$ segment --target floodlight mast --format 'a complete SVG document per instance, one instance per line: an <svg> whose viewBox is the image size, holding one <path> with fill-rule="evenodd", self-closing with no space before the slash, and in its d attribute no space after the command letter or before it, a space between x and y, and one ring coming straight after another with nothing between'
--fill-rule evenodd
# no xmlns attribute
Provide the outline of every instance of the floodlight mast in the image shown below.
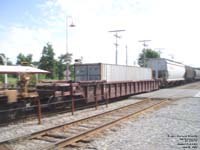
<svg viewBox="0 0 200 150"><path fill-rule="evenodd" d="M123 32L126 30L113 30L108 32L114 32L115 34L114 35L116 38L116 42L114 44L116 48L116 53L115 60L115 64L118 64L118 48L119 44L118 43L118 39L121 38L118 34L118 32Z"/></svg>
<svg viewBox="0 0 200 150"><path fill-rule="evenodd" d="M68 27L75 27L75 23L74 25L73 20L71 16L66 16L66 68L65 77L67 81L70 79L69 74L69 65L71 60L71 56L72 56L69 52L68 46L69 48L68 43ZM69 25L68 23L69 19L68 21L69 17L71 20L71 24Z"/></svg>

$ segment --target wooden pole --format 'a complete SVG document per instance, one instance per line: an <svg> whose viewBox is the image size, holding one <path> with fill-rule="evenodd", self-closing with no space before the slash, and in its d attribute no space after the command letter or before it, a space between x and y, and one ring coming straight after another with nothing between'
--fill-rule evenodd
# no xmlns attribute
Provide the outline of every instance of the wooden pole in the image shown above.
<svg viewBox="0 0 200 150"><path fill-rule="evenodd" d="M73 87L72 83L70 83L71 93L70 92L71 96L71 112L73 116L74 114L74 108L75 110L74 105L74 100L73 91Z"/></svg>
<svg viewBox="0 0 200 150"><path fill-rule="evenodd" d="M38 108L38 124L41 124L42 113L40 100L39 97L36 97L37 104Z"/></svg>

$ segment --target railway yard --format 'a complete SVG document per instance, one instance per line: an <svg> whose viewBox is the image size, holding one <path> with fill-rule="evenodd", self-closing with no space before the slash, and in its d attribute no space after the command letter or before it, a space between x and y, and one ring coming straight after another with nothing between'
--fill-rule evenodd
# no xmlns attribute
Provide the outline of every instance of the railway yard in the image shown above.
<svg viewBox="0 0 200 150"><path fill-rule="evenodd" d="M161 149L165 150L186 149L191 149L195 150L200 149L200 97L200 81L172 88L167 88L147 93L135 95L127 99L108 104L108 106L104 105L98 106L99 109L91 108L75 111L73 116L70 112L42 118L42 123L38 125L37 119L26 120L16 123L10 124L6 126L0 127L0 149L3 150L51 149L69 149L92 150L90 149L107 150L115 149L122 150L130 150L134 149L143 150L154 150Z"/></svg>
<svg viewBox="0 0 200 150"><path fill-rule="evenodd" d="M1 1L0 46L0 150L200 150L200 62L197 54L198 46L197 38L200 32L198 17L199 5L198 1L150 1L128 0L122 1L118 0L102 1L67 1L61 0L31 1L11 1Z"/></svg>

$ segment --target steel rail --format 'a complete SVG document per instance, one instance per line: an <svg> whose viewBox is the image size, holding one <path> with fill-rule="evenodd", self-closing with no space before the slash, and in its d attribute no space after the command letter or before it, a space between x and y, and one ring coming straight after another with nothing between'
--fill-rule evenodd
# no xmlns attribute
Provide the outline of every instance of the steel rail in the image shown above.
<svg viewBox="0 0 200 150"><path fill-rule="evenodd" d="M134 115L137 115L148 109L158 106L161 104L166 102L166 100L160 100L162 101L155 100L151 100L147 99L142 101L119 108L106 112L82 119L69 123L50 128L37 132L33 133L23 136L7 140L0 142L0 148L2 144L3 146L23 141L39 140L48 142L51 143L44 146L44 145L40 148L43 149L55 149L64 147L82 139L83 139L88 136L109 127ZM56 132L62 130L62 132L66 133L70 133L70 131L73 131L72 127L75 127L78 132L78 133L71 134L70 136L58 135L52 132ZM97 122L98 126L91 127L91 125L96 122L92 122L90 121L95 121L95 118L98 123L100 120L100 126ZM83 125L86 124L84 130L87 130L79 132L78 129L79 131L82 123L82 128L83 130ZM52 137L55 139L46 139L43 137Z"/></svg>
<svg viewBox="0 0 200 150"><path fill-rule="evenodd" d="M59 149L71 144L75 143L75 142L85 138L85 137L89 137L87 136L94 134L98 132L100 132L100 131L113 126L117 123L119 123L119 122L127 119L134 115L137 115L145 111L146 110L159 105L162 103L166 102L165 101L161 101L163 102L160 102L156 104L150 106L146 108L130 114L120 118L120 119L115 120L103 125L88 131L88 132L83 133L67 139L65 139L56 143L45 148L45 150L50 150L56 148L58 148Z"/></svg>
<svg viewBox="0 0 200 150"><path fill-rule="evenodd" d="M28 139L32 137L37 137L35 136L44 134L49 131L57 130L64 127L74 124L84 121L91 119L95 117L98 117L100 115L105 115L118 110L121 109L134 105L138 105L138 104L143 103L148 100L142 100L144 101L140 101L136 103L128 105L118 108L112 110L99 114L95 115L85 118L75 121L68 123L67 123L53 127L52 127L39 131L25 135L17 137L11 139L7 139L3 141L0 141L0 145L3 144L12 142L20 140Z"/></svg>

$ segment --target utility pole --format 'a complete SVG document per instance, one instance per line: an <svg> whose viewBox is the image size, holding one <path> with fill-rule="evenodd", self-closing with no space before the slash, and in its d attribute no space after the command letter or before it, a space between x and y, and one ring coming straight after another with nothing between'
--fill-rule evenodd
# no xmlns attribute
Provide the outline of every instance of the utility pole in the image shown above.
<svg viewBox="0 0 200 150"><path fill-rule="evenodd" d="M75 27L75 25L74 24L71 16L67 16L66 19L66 68L65 77L67 81L70 79L69 74L69 66L72 58L72 54L69 53L68 46L69 48L68 43L68 27ZM68 22L68 19L71 18L71 23L69 26Z"/></svg>
<svg viewBox="0 0 200 150"><path fill-rule="evenodd" d="M117 49L119 45L118 43L118 39L121 38L118 34L118 32L122 32L126 30L113 30L108 32L114 32L115 34L114 35L116 38L116 42L114 44L116 48L116 53L115 60L115 64L119 63L118 62L118 50Z"/></svg>
<svg viewBox="0 0 200 150"><path fill-rule="evenodd" d="M142 44L144 47L145 50L147 46L148 47L149 46L145 43L148 42L150 42L152 40L142 40L138 41L144 43Z"/></svg>
<svg viewBox="0 0 200 150"><path fill-rule="evenodd" d="M144 58L143 62L144 66L142 67L146 67L146 57L145 53L146 51L146 47L148 47L148 44L147 46L146 42L150 42L152 40L141 40L138 42L142 42L144 47L143 50L144 48Z"/></svg>

